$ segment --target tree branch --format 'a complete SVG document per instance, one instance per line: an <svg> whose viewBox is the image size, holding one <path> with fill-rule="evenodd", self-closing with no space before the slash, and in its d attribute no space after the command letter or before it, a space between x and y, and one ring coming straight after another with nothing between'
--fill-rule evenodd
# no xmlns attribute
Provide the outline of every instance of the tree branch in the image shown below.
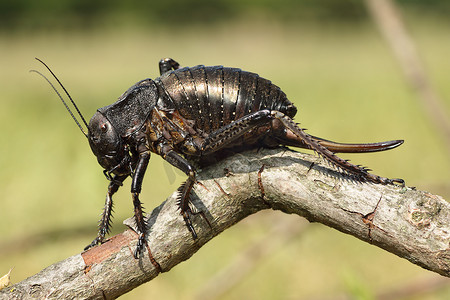
<svg viewBox="0 0 450 300"><path fill-rule="evenodd" d="M329 169L315 156L280 149L270 150L264 149L258 152L254 151L238 154L199 172L193 203L205 215L212 227L198 214L192 218L198 234L198 240L193 240L175 204L176 192L150 214L147 252L137 261L132 254L137 241L137 234L130 229L111 238L103 244L50 266L37 274L0 292L0 297L27 299L32 298L112 298L117 297L154 278L160 273L169 271L174 266L187 259L212 238L249 215L261 210L270 208L302 216L313 222L319 222L373 244L434 272L450 278L450 204L441 197L420 190L375 184L354 182L340 173ZM132 218L124 223L133 228Z"/></svg>

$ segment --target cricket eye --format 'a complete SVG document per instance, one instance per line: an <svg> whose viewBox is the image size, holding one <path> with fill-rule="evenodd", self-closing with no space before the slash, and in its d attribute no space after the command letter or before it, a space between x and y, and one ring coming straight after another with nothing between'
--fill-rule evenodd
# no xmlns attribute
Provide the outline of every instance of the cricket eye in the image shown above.
<svg viewBox="0 0 450 300"><path fill-rule="evenodd" d="M100 126L101 131L104 133L108 130L108 127L106 123L102 123Z"/></svg>

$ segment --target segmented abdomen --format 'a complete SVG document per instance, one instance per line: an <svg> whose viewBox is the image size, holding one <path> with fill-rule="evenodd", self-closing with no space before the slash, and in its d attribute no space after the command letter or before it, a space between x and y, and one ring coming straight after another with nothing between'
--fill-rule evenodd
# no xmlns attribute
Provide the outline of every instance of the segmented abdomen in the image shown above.
<svg viewBox="0 0 450 300"><path fill-rule="evenodd" d="M168 72L154 81L163 90L164 106L178 110L183 117L195 121L196 127L207 133L209 133L250 113L265 109L278 110L292 118L297 110L278 86L272 84L269 80L262 78L257 74L244 71L240 69L220 66L206 66L201 65L191 68L187 67Z"/></svg>

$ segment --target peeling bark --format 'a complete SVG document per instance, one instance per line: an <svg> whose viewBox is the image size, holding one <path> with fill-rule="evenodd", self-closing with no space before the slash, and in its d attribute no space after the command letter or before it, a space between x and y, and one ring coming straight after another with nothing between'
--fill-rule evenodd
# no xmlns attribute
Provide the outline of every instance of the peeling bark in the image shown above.
<svg viewBox="0 0 450 300"><path fill-rule="evenodd" d="M338 172L328 168L315 156L280 149L270 150L265 149L258 152L254 151L238 154L199 172L198 179L201 183L196 185L193 201L198 210L204 212L207 222L198 214L192 218L199 239L193 240L176 208L176 192L149 215L148 251L137 261L132 254L137 242L137 234L131 229L112 237L103 244L50 266L33 276L0 291L0 298L15 299L46 298L70 299L77 298L94 299L115 298L152 279L190 257L209 240L242 219L258 211L269 208L303 216L311 222L319 222L382 248L431 271L450 277L450 205L442 197L412 188L355 182ZM128 219L124 223L133 228L133 219Z"/></svg>

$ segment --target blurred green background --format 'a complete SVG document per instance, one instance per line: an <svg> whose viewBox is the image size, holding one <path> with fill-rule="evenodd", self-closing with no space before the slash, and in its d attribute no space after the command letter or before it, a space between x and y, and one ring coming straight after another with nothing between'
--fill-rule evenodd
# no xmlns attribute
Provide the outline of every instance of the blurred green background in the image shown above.
<svg viewBox="0 0 450 300"><path fill-rule="evenodd" d="M45 81L28 70L45 70L33 57L39 57L49 64L76 101L87 119L100 107L110 104L130 86L143 78L158 76L158 60L164 57L172 57L184 66L221 64L255 72L279 85L300 110L296 118L313 135L344 142L370 142L401 138L406 142L400 148L383 153L360 155L343 155L356 163L369 166L378 175L404 178L408 185L450 198L450 156L443 139L426 114L414 89L409 85L389 47L370 18L363 1L227 0L108 1L0 0L0 124L3 134L0 150L0 276L14 266L12 281L17 282L53 263L80 252L96 236L96 224L103 205L107 182L85 139ZM180 299L207 298L206 290L217 283L212 279L247 249L262 240L267 245L271 243L269 234L276 223L289 218L306 228L290 237L270 254L255 261L255 267L222 295L222 299L333 299L345 296L355 299L371 299L399 288L437 283L440 277L382 250L319 224L305 225L301 218L274 212L263 212L248 218L211 241L189 260L125 295L122 299ZM450 112L450 18L450 1L397 1L408 30L417 46L433 86L443 99L446 112ZM153 156L145 180L141 198L148 211L162 202L185 178L165 164L159 157ZM133 214L128 181L115 197L114 234L123 231L122 220ZM450 291L448 282L429 291L424 290L406 299L448 299ZM229 274L229 279L236 278L238 274Z"/></svg>

